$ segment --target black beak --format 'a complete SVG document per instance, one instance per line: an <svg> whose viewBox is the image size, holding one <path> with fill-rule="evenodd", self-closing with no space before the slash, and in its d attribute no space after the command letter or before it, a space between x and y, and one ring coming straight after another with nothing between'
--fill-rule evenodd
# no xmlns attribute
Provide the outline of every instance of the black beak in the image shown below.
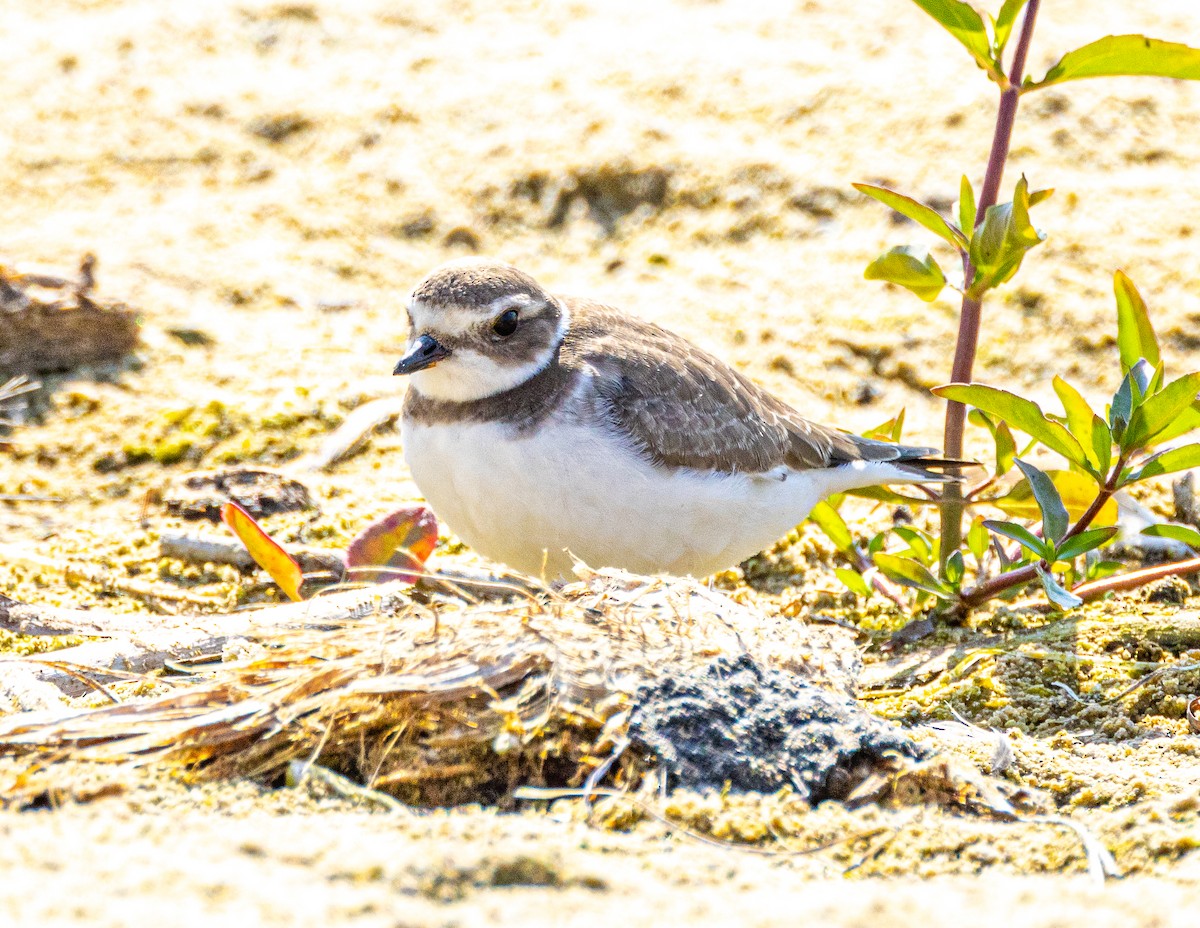
<svg viewBox="0 0 1200 928"><path fill-rule="evenodd" d="M394 368L393 375L407 375L433 366L450 355L451 351L428 334L423 334L413 341L406 352Z"/></svg>

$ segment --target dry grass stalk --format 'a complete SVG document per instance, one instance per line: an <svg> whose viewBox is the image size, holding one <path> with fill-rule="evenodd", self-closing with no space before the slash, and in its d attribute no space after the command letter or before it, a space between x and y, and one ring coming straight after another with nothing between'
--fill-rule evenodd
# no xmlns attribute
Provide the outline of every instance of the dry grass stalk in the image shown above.
<svg viewBox="0 0 1200 928"><path fill-rule="evenodd" d="M764 663L786 661L789 669L843 687L849 684L853 647L844 631L790 623L776 624L693 582L650 579L603 571L546 598L477 604L442 596L422 604L397 594L369 591L380 606L355 619L346 613L349 594L209 620L234 620L238 633L260 644L253 657L223 665L170 694L45 720L13 716L0 723L0 751L63 758L185 765L201 775L281 778L291 760L311 760L411 801L439 803L495 798L519 782L582 783L620 733L604 723L621 712L636 687L659 676L749 649ZM337 609L323 608L325 617L340 612L338 621L320 620L321 604L340 599Z"/></svg>

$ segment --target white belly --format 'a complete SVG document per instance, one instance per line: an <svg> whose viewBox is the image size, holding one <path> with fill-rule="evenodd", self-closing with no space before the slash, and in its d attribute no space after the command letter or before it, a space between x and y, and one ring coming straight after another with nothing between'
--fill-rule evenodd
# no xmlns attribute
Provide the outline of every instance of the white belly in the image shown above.
<svg viewBox="0 0 1200 928"><path fill-rule="evenodd" d="M593 567L614 566L637 572L703 575L734 565L770 545L806 517L814 503L830 492L895 478L894 467L871 464L872 475L859 467L806 472L780 471L772 475L728 475L682 469L658 469L599 430L550 420L525 436L515 436L508 426L485 423L422 425L404 421L402 431L406 458L415 481L438 517L477 552L531 575L552 579L570 574L572 554Z"/></svg>

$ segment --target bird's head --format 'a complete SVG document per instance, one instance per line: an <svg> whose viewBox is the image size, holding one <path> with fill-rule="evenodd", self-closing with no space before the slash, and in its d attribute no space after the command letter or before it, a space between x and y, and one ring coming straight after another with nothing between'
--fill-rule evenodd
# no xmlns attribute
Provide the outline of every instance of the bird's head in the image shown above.
<svg viewBox="0 0 1200 928"><path fill-rule="evenodd" d="M393 373L410 375L414 386L426 397L453 402L467 402L498 394L522 384L549 365L562 341L568 321L566 308L528 275L511 265L487 259L468 259L449 262L435 269L415 288L408 306L410 333L406 350Z"/></svg>

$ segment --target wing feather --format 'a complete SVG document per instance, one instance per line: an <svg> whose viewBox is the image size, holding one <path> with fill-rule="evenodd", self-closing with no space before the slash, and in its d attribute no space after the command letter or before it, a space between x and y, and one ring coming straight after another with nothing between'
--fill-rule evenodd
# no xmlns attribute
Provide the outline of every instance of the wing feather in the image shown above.
<svg viewBox="0 0 1200 928"><path fill-rule="evenodd" d="M600 399L597 413L649 459L662 466L758 474L783 466L798 470L829 467L861 460L912 464L916 473L935 450L867 440L812 422L720 360L669 331L598 304L566 298L573 320L559 362L592 376Z"/></svg>

